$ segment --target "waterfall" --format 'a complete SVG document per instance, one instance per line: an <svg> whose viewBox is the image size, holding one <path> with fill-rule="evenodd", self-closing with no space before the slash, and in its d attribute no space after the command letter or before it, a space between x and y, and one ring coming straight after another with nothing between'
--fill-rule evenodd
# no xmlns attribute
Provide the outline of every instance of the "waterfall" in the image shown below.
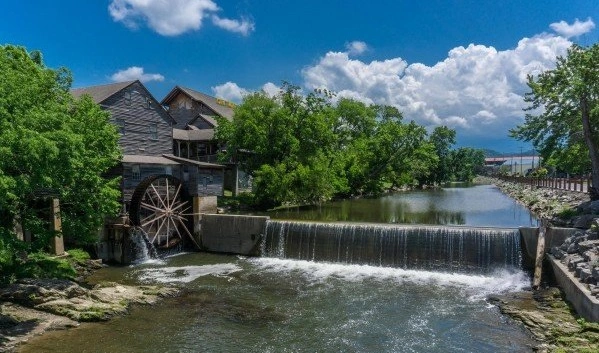
<svg viewBox="0 0 599 353"><path fill-rule="evenodd" d="M134 263L141 263L153 258L158 258L157 250L154 246L150 241L146 232L142 228L138 227L132 227L129 232L132 245L131 249L132 249L133 254L132 258Z"/></svg>
<svg viewBox="0 0 599 353"><path fill-rule="evenodd" d="M266 227L266 231L262 246L262 256L317 261L335 262L390 267L438 270L452 272L488 272L500 268L520 268L522 259L521 254L519 230L515 229L454 227L442 226L366 224L292 222L284 221L268 221Z"/></svg>

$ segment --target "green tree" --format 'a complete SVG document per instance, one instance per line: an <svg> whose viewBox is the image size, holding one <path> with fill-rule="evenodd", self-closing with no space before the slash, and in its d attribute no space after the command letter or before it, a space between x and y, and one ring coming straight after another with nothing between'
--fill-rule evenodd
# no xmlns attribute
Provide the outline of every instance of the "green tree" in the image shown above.
<svg viewBox="0 0 599 353"><path fill-rule="evenodd" d="M477 174L480 168L484 167L485 155L483 150L465 147L464 148L460 148L451 151L449 159L451 160L450 167L451 180L458 181L471 182Z"/></svg>
<svg viewBox="0 0 599 353"><path fill-rule="evenodd" d="M38 197L45 189L58 194L61 201L61 214L63 221L63 235L77 241L85 242L93 239L106 216L114 214L118 209L118 180L107 180L101 175L117 163L121 155L116 128L109 121L109 115L87 97L75 102L70 93L71 75L65 68L54 70L46 67L39 52L29 53L22 47L8 45L0 47L0 71L2 75L0 82L0 196L0 234L4 239L0 245L5 247L21 248L21 244L11 245L14 225L17 221L36 235L36 241L22 250L27 252L42 249L46 246L48 238L54 235L49 229L47 216L39 211L43 204Z"/></svg>
<svg viewBox="0 0 599 353"><path fill-rule="evenodd" d="M429 138L429 141L433 144L438 160L437 165L430 170L430 174L425 177L422 181L427 184L432 185L439 184L450 181L452 177L451 172L452 157L451 152L451 148L455 143L456 131L445 126L439 126L434 129Z"/></svg>
<svg viewBox="0 0 599 353"><path fill-rule="evenodd" d="M535 77L529 75L528 82L531 91L526 94L525 99L530 105L526 110L525 122L511 131L511 135L521 140L530 141L546 160L552 160L559 167L565 158L572 160L572 154L567 151L581 151L584 145L584 157L580 155L581 159L588 156L592 170L592 180L593 186L590 191L590 195L593 200L599 199L599 130L599 79L599 43L587 48L574 45L569 49L565 57L558 57L555 69L546 71Z"/></svg>

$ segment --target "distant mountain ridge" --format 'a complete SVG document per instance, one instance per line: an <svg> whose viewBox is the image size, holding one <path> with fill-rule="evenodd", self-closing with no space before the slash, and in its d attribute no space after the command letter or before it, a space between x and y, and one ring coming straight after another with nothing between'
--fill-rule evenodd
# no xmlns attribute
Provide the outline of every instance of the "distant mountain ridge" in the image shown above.
<svg viewBox="0 0 599 353"><path fill-rule="evenodd" d="M489 149L483 149L484 153L485 153L485 157L489 158L494 157L507 157L528 156L537 156L538 152L533 149L528 150L520 152L516 152L504 153Z"/></svg>

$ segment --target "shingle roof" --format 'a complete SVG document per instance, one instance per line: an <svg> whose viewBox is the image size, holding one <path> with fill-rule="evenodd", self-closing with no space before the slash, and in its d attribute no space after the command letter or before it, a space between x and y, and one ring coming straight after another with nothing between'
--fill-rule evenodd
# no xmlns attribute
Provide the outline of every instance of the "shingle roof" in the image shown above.
<svg viewBox="0 0 599 353"><path fill-rule="evenodd" d="M180 129L173 129L173 140L192 141L206 141L214 139L214 130L212 129L187 130Z"/></svg>
<svg viewBox="0 0 599 353"><path fill-rule="evenodd" d="M122 163L127 163L148 164L171 165L178 165L179 163L170 159L166 158L162 156L156 156L134 155L123 155Z"/></svg>
<svg viewBox="0 0 599 353"><path fill-rule="evenodd" d="M164 157L183 164L189 164L196 165L200 167L218 169L222 169L226 166L219 164L203 162L198 161L167 154L163 154L163 158Z"/></svg>
<svg viewBox="0 0 599 353"><path fill-rule="evenodd" d="M203 103L216 113L221 116L226 118L231 121L233 117L233 110L234 104L222 99L216 98L194 90L187 88L176 86L163 100L161 104L166 105L176 94L177 90L180 90L190 96L193 100L199 101Z"/></svg>
<svg viewBox="0 0 599 353"><path fill-rule="evenodd" d="M127 81L125 82L121 82L110 84L95 86L80 88L72 89L71 93L75 98L79 98L86 94L91 96L95 103L100 103L107 99L116 93L131 85L137 81Z"/></svg>

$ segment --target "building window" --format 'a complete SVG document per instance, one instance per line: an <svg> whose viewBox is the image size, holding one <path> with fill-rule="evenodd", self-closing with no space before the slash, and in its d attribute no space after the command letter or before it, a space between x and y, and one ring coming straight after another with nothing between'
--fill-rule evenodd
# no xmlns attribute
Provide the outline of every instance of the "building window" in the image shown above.
<svg viewBox="0 0 599 353"><path fill-rule="evenodd" d="M172 175L172 167L170 166L166 166L165 169L165 174Z"/></svg>
<svg viewBox="0 0 599 353"><path fill-rule="evenodd" d="M145 108L147 109L151 109L152 107L152 101L150 97L145 97Z"/></svg>
<svg viewBox="0 0 599 353"><path fill-rule="evenodd" d="M126 125L125 120L121 118L117 118L116 120L116 124L119 132L121 135L125 135L126 133Z"/></svg>
<svg viewBox="0 0 599 353"><path fill-rule="evenodd" d="M157 124L152 124L148 127L149 129L149 131L150 139L154 140L158 140L158 131Z"/></svg>
<svg viewBox="0 0 599 353"><path fill-rule="evenodd" d="M131 105L132 101L132 93L129 91L125 91L124 94L124 100L126 105Z"/></svg>
<svg viewBox="0 0 599 353"><path fill-rule="evenodd" d="M137 181L141 180L141 174L140 167L139 165L136 165L132 166L132 178Z"/></svg>

